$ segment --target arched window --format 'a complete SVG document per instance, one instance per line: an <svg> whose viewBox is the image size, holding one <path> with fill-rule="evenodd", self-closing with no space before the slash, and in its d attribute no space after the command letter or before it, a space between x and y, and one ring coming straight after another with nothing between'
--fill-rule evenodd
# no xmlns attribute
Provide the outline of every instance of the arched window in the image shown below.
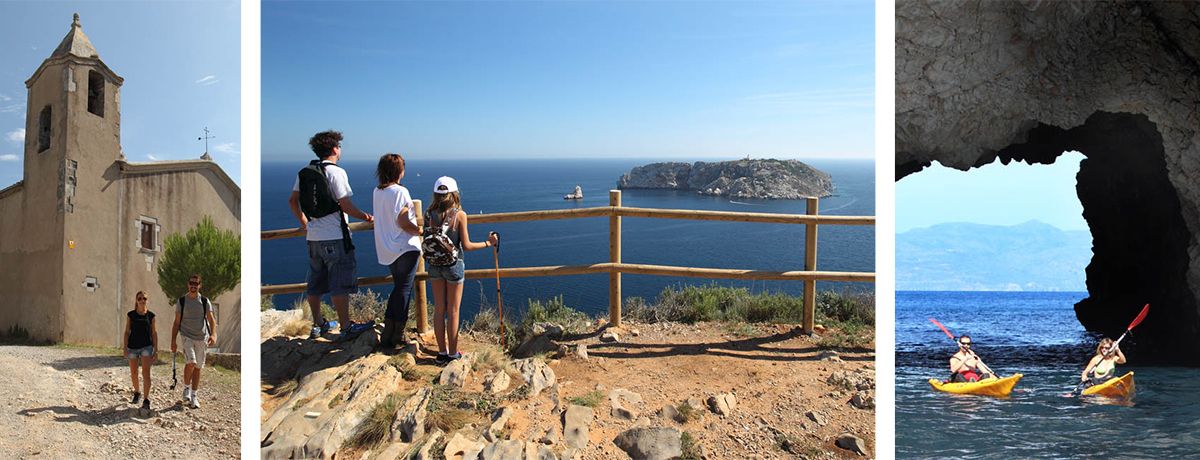
<svg viewBox="0 0 1200 460"><path fill-rule="evenodd" d="M51 123L52 117L51 106L47 105L43 109L40 114L38 129L38 153L49 149L51 140Z"/></svg>
<svg viewBox="0 0 1200 460"><path fill-rule="evenodd" d="M104 114L104 107L105 79L98 71L90 70L88 80L88 111L103 118Z"/></svg>

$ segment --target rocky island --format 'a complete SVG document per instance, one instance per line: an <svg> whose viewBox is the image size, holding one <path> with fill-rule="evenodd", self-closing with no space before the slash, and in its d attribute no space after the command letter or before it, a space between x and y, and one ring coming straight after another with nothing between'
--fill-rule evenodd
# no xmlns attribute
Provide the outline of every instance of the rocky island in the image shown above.
<svg viewBox="0 0 1200 460"><path fill-rule="evenodd" d="M636 167L619 179L618 189L656 189L693 190L699 194L733 198L770 199L797 199L809 197L824 197L832 195L833 185L830 175L797 160L755 159L744 159L724 162L697 162L693 163L673 162L654 163Z"/></svg>

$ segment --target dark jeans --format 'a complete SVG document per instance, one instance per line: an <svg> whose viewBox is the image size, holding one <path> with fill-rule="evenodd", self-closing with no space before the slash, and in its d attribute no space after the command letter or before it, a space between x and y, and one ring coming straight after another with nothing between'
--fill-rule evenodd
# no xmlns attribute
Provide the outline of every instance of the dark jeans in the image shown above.
<svg viewBox="0 0 1200 460"><path fill-rule="evenodd" d="M394 287L388 299L388 304L385 313L385 322L395 321L398 333L402 330L408 319L409 311L409 304L413 296L413 288L419 251L409 251L400 256L388 266L393 279Z"/></svg>

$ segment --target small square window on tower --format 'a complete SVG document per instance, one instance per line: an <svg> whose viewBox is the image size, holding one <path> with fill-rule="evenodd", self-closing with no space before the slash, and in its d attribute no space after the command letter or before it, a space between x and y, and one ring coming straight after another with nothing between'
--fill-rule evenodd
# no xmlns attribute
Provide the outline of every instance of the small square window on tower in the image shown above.
<svg viewBox="0 0 1200 460"><path fill-rule="evenodd" d="M136 221L137 237L137 248L142 252L158 252L160 249L160 241L159 237L161 228L158 224L156 219L150 217L142 216Z"/></svg>

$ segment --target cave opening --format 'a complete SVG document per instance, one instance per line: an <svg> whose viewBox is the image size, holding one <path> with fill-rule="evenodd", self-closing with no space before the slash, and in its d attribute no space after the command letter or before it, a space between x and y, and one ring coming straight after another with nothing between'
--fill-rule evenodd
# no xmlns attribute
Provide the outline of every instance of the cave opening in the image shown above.
<svg viewBox="0 0 1200 460"><path fill-rule="evenodd" d="M1126 353L1137 357L1140 363L1200 365L1200 347L1196 298L1187 283L1188 249L1192 237L1183 219L1178 193L1170 181L1160 131L1144 114L1096 112L1081 125L1068 129L1032 122L1016 142L994 153L981 155L973 169L998 161L1006 165L1013 161L1035 164L1052 164L1066 152L1076 151L1083 154L1075 186L1084 219L1091 233L1092 254L1085 270L1087 297L1074 305L1076 317L1085 329L1111 337L1119 336L1145 303L1151 304L1151 313L1135 332L1136 342ZM921 170L930 164L897 164L897 180Z"/></svg>

